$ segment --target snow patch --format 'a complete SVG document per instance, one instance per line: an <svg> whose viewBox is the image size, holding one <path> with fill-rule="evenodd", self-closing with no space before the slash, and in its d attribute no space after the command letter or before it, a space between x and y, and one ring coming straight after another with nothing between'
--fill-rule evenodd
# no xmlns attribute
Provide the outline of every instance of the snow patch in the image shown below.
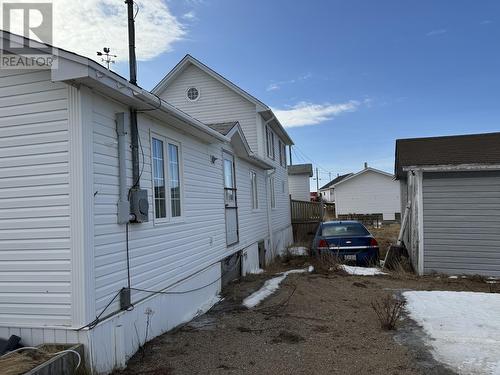
<svg viewBox="0 0 500 375"><path fill-rule="evenodd" d="M380 275L385 275L387 274L381 271L377 268L360 267L344 265L340 265L340 268L346 272L351 275L369 276Z"/></svg>
<svg viewBox="0 0 500 375"><path fill-rule="evenodd" d="M290 274L311 272L315 269L311 266L307 269L296 269L287 271L279 274L275 277L266 281L262 287L257 291L252 294L243 300L243 305L248 308L252 308L256 306L268 297L278 290L280 283Z"/></svg>
<svg viewBox="0 0 500 375"><path fill-rule="evenodd" d="M406 307L411 318L419 324L430 337L428 343L431 347L435 359L448 365L460 374L488 375L500 375L500 294L486 293L436 291L411 291L402 293L407 301Z"/></svg>
<svg viewBox="0 0 500 375"><path fill-rule="evenodd" d="M296 256L307 256L308 254L308 249L309 248L300 246L301 247L292 247L288 248L288 251L291 255Z"/></svg>

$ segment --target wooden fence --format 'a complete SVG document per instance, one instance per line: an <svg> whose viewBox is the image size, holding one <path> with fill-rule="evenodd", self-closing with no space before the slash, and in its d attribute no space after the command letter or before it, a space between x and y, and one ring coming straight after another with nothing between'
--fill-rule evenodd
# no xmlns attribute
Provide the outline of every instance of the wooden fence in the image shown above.
<svg viewBox="0 0 500 375"><path fill-rule="evenodd" d="M324 203L293 200L290 200L291 210L291 217L294 240L295 242L309 246L313 238L319 223L324 220L325 214L330 213L332 209L330 205L327 207Z"/></svg>

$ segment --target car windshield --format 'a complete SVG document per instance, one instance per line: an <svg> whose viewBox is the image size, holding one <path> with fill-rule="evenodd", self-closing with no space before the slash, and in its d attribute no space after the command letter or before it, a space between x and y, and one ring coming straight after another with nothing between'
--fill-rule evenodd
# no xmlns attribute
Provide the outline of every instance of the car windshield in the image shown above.
<svg viewBox="0 0 500 375"><path fill-rule="evenodd" d="M357 223L348 223L344 224L340 223L335 224L324 224L322 228L322 236L328 237L333 236L337 236L341 237L348 236L362 236L370 234L361 224Z"/></svg>

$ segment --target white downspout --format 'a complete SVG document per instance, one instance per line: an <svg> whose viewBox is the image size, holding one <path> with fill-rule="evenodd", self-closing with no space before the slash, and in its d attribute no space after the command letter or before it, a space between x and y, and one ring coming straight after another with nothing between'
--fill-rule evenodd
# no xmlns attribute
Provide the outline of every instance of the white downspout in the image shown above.
<svg viewBox="0 0 500 375"><path fill-rule="evenodd" d="M267 190L266 188L267 194L267 216L268 224L269 238L269 242L270 250L272 254L273 259L274 257L274 245L273 234L272 217L271 194L271 178L274 174L275 173L275 169L271 169L273 170L267 170L267 177L266 175L267 181Z"/></svg>

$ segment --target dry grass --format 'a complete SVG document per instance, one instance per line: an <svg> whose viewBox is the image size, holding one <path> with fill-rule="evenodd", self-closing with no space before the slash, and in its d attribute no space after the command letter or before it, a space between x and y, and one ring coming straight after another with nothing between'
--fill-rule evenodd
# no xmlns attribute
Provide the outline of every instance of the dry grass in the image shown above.
<svg viewBox="0 0 500 375"><path fill-rule="evenodd" d="M379 228L371 226L367 226L367 228L373 235L379 244L380 254L380 258L384 259L387 251L390 245L396 244L400 229L400 224L397 223L393 224L383 225Z"/></svg>
<svg viewBox="0 0 500 375"><path fill-rule="evenodd" d="M377 316L380 322L382 329L387 330L394 330L399 319L400 318L406 303L403 299L394 299L391 295L387 295L386 297L380 300L373 301L371 305Z"/></svg>
<svg viewBox="0 0 500 375"><path fill-rule="evenodd" d="M2 369L1 375L18 375L23 374L45 362L54 356L54 354L62 350L67 349L67 346L57 345L44 345L40 346L40 350L27 350L20 352L13 353L2 358L0 358L0 369Z"/></svg>

